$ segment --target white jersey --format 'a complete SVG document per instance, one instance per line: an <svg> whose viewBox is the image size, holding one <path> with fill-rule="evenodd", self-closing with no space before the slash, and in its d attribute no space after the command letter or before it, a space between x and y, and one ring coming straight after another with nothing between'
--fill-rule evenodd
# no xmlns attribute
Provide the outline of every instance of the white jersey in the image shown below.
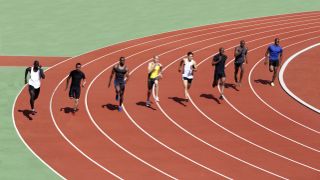
<svg viewBox="0 0 320 180"><path fill-rule="evenodd" d="M193 60L189 61L189 60L185 58L184 61L184 70L182 76L183 77L190 79L193 79L193 68L194 68L193 66L195 65L195 61Z"/></svg>
<svg viewBox="0 0 320 180"><path fill-rule="evenodd" d="M30 78L28 84L32 86L36 89L38 89L39 88L41 83L40 82L40 77L41 79L40 74L40 69L38 69L35 73L33 69L35 68L31 67Z"/></svg>

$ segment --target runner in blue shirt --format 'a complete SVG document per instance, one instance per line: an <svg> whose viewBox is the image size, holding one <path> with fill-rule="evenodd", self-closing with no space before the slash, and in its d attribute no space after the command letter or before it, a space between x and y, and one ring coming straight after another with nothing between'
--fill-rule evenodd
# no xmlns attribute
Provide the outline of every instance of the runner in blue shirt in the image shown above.
<svg viewBox="0 0 320 180"><path fill-rule="evenodd" d="M282 61L283 50L281 46L279 45L280 41L280 39L275 37L274 44L270 45L266 51L265 56L265 60L264 64L266 65L268 62L268 58L269 60L269 71L274 73L273 74L272 80L270 84L271 86L275 86L274 81L277 77L278 68Z"/></svg>

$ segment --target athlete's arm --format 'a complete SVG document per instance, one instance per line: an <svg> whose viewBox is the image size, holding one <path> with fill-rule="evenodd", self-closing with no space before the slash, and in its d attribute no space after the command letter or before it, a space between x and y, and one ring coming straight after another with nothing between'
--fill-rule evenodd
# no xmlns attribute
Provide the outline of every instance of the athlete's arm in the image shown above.
<svg viewBox="0 0 320 180"><path fill-rule="evenodd" d="M125 81L127 82L129 79L129 70L126 66L126 68Z"/></svg>
<svg viewBox="0 0 320 180"><path fill-rule="evenodd" d="M248 54L247 54L249 50L248 49L247 47L246 51L244 59L245 57L245 63L248 64Z"/></svg>
<svg viewBox="0 0 320 180"><path fill-rule="evenodd" d="M67 78L65 91L66 90L67 90L69 86L69 82L71 78L71 72L70 74Z"/></svg>
<svg viewBox="0 0 320 180"><path fill-rule="evenodd" d="M155 68L155 64L152 62L151 61L148 65L148 74L150 74Z"/></svg>
<svg viewBox="0 0 320 180"><path fill-rule="evenodd" d="M43 79L45 79L45 75L43 69L42 70L41 66L39 66L40 70L39 68L40 72L40 77Z"/></svg>
<svg viewBox="0 0 320 180"><path fill-rule="evenodd" d="M239 47L236 47L234 53L234 57L236 57L240 55L242 53L239 51Z"/></svg>
<svg viewBox="0 0 320 180"><path fill-rule="evenodd" d="M108 86L109 88L111 84L111 82L113 77L115 72L114 73L115 66L114 66L110 75Z"/></svg>
<svg viewBox="0 0 320 180"><path fill-rule="evenodd" d="M264 64L266 65L268 62L269 48L270 47L268 47L265 54L265 59Z"/></svg>
<svg viewBox="0 0 320 180"><path fill-rule="evenodd" d="M222 58L219 58L219 60L216 60L214 55L212 62L212 66L213 66L220 62Z"/></svg>
<svg viewBox="0 0 320 180"><path fill-rule="evenodd" d="M193 66L193 71L197 71L197 65L195 60Z"/></svg>
<svg viewBox="0 0 320 180"><path fill-rule="evenodd" d="M27 76L30 71L31 73L31 67L27 67L29 68L26 68L25 73L25 84L27 84Z"/></svg>
<svg viewBox="0 0 320 180"><path fill-rule="evenodd" d="M83 79L82 83L82 87L84 87L86 83L86 78L84 72L83 75L82 79Z"/></svg>
<svg viewBox="0 0 320 180"><path fill-rule="evenodd" d="M181 69L184 63L184 59L182 59L179 64L178 72L179 72L183 71Z"/></svg>
<svg viewBox="0 0 320 180"><path fill-rule="evenodd" d="M281 51L279 55L280 56L279 59L279 66L281 64L283 55L283 50L281 48Z"/></svg>

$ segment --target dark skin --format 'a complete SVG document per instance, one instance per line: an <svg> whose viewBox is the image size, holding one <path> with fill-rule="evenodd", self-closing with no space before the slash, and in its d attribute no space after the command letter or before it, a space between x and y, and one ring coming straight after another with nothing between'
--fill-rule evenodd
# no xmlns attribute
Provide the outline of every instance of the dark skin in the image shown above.
<svg viewBox="0 0 320 180"><path fill-rule="evenodd" d="M129 79L129 70L125 65L125 58L120 58L119 63L119 64L114 66L113 68L109 79L108 88L111 86L111 82L116 72L115 73L115 68L126 69L126 72L124 80L127 82ZM123 100L124 90L123 88L122 90L120 85L116 85L115 88L117 96L119 95L120 96L119 105L120 106L122 106Z"/></svg>
<svg viewBox="0 0 320 180"><path fill-rule="evenodd" d="M269 71L272 72L273 72L272 82L274 82L275 78L276 80L278 69L279 67L275 67L271 65L269 65ZM264 64L267 65L268 63L268 58L270 51L269 53L269 49L267 49L265 55L265 59ZM280 66L282 61L283 54L282 51L279 55L279 66ZM276 38L274 42L275 45L278 46L280 45L280 39L278 38Z"/></svg>
<svg viewBox="0 0 320 180"><path fill-rule="evenodd" d="M237 75L240 67L240 79L239 83L241 83L244 72L244 68L242 64L241 66L235 66L234 78L235 78L236 83L238 83ZM240 48L236 47L238 48L235 48L234 56L235 58L241 54L242 52L241 53ZM240 46L241 48L245 48L245 41L243 40L240 41ZM248 60L246 55L245 54L244 61L247 65L248 64Z"/></svg>
<svg viewBox="0 0 320 180"><path fill-rule="evenodd" d="M222 59L221 57L218 61L212 61L212 66L214 66L223 60ZM220 55L224 55L224 48L220 48L219 51L219 53ZM221 81L224 86L225 78L221 78ZM218 86L218 82L214 82L213 85L214 88L217 84Z"/></svg>
<svg viewBox="0 0 320 180"><path fill-rule="evenodd" d="M40 69L40 77L43 79L45 79L45 75L43 71L43 69L41 69L42 67L37 60L36 62L35 60L33 67L34 72L35 72L39 71L37 70ZM31 73L31 67L27 67L29 68L26 68L25 73L25 84L26 84L28 83L27 78L28 73Z"/></svg>

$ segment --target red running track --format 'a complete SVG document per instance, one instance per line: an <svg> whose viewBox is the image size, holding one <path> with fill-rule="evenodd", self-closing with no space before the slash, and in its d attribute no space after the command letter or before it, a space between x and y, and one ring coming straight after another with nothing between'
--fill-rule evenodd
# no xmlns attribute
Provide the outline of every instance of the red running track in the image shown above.
<svg viewBox="0 0 320 180"><path fill-rule="evenodd" d="M286 83L288 88L297 96L309 104L320 110L320 95L319 91L320 87L319 80L319 71L318 67L320 67L320 63L319 58L320 47L317 46L301 54L297 57L292 60L289 64L285 71L284 79Z"/></svg>
<svg viewBox="0 0 320 180"><path fill-rule="evenodd" d="M214 54L221 45L227 49L227 54L231 60L233 49L244 38L252 50L246 74L263 55L266 47L277 36L284 40L280 43L284 46L296 43L285 50L286 57L300 49L320 39L319 21L320 12L301 13L252 19L199 27L156 35L126 42L104 48L61 62L46 72L47 78L43 83L40 97L36 104L39 112L31 121L25 117L29 114L23 113L28 107L28 97L26 87L18 96L13 110L13 114L18 132L29 147L44 161L59 174L66 178L95 178L99 179L106 178L184 178L195 179L222 178L255 179L306 178L315 179L320 177L319 156L319 144L314 138L320 137L317 133L284 118L257 99L247 83L237 91L232 88L227 88L225 94L229 103L223 102L217 103L215 98L219 92L210 88L212 72L209 60L200 65L190 92L193 102L186 103L179 101L183 95L181 75L177 73L177 61L188 51L195 51L195 59L199 62ZM129 69L134 70L126 88L125 99L125 112L121 113L114 110L114 90L107 88L106 83L112 66L120 56L126 56ZM146 94L146 62L155 54L159 54L163 64L167 67L164 78L160 83L160 104L154 104L151 109L143 106ZM79 112L73 115L67 111L71 103L67 97L64 79L77 61L86 64L83 68L90 86L83 89ZM257 83L253 85L262 94L276 92L276 98L262 97L267 100L282 98L288 98L279 86L272 88ZM318 129L316 122L307 122L293 116L299 123ZM228 83L232 83L233 65L227 67ZM250 121L230 106L232 104L255 121ZM271 75L264 69L253 71L261 73L261 77L267 78ZM304 107L294 106L303 113L307 111ZM260 76L252 75L255 79Z"/></svg>

